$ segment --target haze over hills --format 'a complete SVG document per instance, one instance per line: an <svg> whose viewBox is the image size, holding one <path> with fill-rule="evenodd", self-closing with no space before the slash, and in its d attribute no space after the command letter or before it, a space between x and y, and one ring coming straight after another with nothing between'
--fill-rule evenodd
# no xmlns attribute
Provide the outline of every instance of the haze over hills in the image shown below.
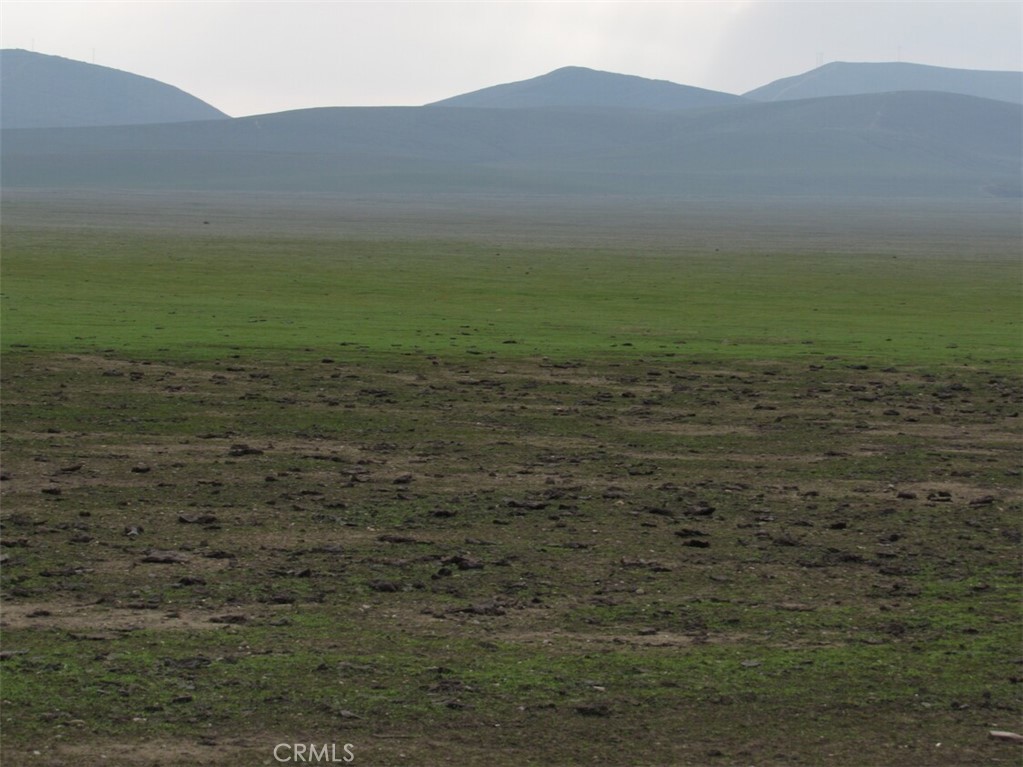
<svg viewBox="0 0 1023 767"><path fill-rule="evenodd" d="M1021 109L1018 105L952 94L919 92L866 95L672 112L576 109L483 109L466 107L326 108L199 123L97 128L5 131L3 145L4 184L8 186L50 186L380 192L429 191L661 195L792 195L960 197L1019 194Z"/></svg>
<svg viewBox="0 0 1023 767"><path fill-rule="evenodd" d="M223 112L179 89L153 79L110 68L59 57L17 49L0 50L0 125L5 128L60 127L164 123L227 118Z"/></svg>
<svg viewBox="0 0 1023 767"><path fill-rule="evenodd" d="M635 109L674 110L742 103L746 99L732 94L657 80L572 66L558 69L544 75L523 81L497 85L435 102L431 106L487 107L492 108L574 107L598 107L622 109Z"/></svg>
<svg viewBox="0 0 1023 767"><path fill-rule="evenodd" d="M746 98L762 101L770 101L900 91L939 91L1019 103L1023 103L1023 72L967 70L923 65L905 62L867 63L832 62L805 73L775 81L745 93Z"/></svg>
<svg viewBox="0 0 1023 767"><path fill-rule="evenodd" d="M535 79L466 94L422 107L320 108L242 118L142 125L4 130L1 147L4 187L160 189L369 193L485 193L717 197L919 197L952 199L1021 196L1023 109L1018 103L946 92L899 91L764 102L657 81L570 66Z"/></svg>

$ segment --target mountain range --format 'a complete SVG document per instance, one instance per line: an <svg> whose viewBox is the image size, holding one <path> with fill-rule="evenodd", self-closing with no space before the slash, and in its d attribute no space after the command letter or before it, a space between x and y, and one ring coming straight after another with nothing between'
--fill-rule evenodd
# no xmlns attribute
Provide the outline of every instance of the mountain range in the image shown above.
<svg viewBox="0 0 1023 767"><path fill-rule="evenodd" d="M153 79L106 67L17 49L0 49L0 125L5 128L62 127L177 122L227 118L223 112L179 89Z"/></svg>
<svg viewBox="0 0 1023 767"><path fill-rule="evenodd" d="M449 106L491 108L574 107L602 107L620 109L651 109L665 111L736 104L746 101L742 97L717 91L627 75L597 71L582 67L571 66L558 69L544 75L527 80L494 86L435 102L430 106Z"/></svg>
<svg viewBox="0 0 1023 767"><path fill-rule="evenodd" d="M903 62L885 63L862 63L832 62L806 73L774 81L744 94L747 98L762 101L772 101L899 91L934 91L949 92L1023 104L1023 73L1007 71L985 71L954 69Z"/></svg>
<svg viewBox="0 0 1023 767"><path fill-rule="evenodd" d="M898 64L833 64L739 95L569 66L531 80L494 86L420 107L319 108L231 119L218 112L204 119L185 112L147 124L34 128L9 126L9 84L22 93L4 51L1 93L3 104L2 170L4 187L131 188L415 193L430 192L659 196L971 197L1020 196L1022 109L1018 94L1023 74L954 70ZM25 108L14 115L25 122Z"/></svg>

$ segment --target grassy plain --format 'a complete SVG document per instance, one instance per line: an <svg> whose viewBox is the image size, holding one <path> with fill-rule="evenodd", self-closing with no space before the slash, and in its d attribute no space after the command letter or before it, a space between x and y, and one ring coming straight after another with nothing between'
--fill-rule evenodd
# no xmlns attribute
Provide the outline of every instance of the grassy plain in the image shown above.
<svg viewBox="0 0 1023 767"><path fill-rule="evenodd" d="M380 353L608 356L684 352L686 356L767 359L840 355L894 362L987 362L1012 360L1020 337L1018 258L1012 253L965 259L889 254L814 254L696 252L668 246L638 248L500 247L455 241L352 241L108 233L9 229L4 235L6 340L42 350L114 350L160 358L211 358L232 350L274 357L330 352L350 346Z"/></svg>
<svg viewBox="0 0 1023 767"><path fill-rule="evenodd" d="M181 233L134 225L70 226L16 221L3 229L2 726L5 764L271 765L277 743L352 743L356 765L989 765L1018 763L1018 748L989 738L988 730L1020 728L1019 513L1020 293L1018 244L926 248L913 241L847 243L826 253L697 245L683 237L578 245L470 237L251 236L202 224Z"/></svg>

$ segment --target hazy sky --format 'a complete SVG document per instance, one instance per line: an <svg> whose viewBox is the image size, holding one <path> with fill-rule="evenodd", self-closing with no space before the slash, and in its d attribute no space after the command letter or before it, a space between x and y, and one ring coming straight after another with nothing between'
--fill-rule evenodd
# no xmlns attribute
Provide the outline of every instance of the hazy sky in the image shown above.
<svg viewBox="0 0 1023 767"><path fill-rule="evenodd" d="M90 0L1 0L0 5L0 47L29 49L126 70L175 85L234 116L317 106L417 105L503 82L526 79L566 65L578 65L738 93L829 61L903 61L977 69L1023 69L1023 11L1019 2L939 2L913 0L881 2L663 1L625 0L621 2L500 0L493 2L376 1L124 0L115 3Z"/></svg>

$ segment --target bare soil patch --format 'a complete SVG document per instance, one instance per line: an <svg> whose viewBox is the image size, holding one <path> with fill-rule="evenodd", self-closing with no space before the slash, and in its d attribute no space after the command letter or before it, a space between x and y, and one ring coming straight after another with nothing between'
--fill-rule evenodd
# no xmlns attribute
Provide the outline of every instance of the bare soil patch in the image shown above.
<svg viewBox="0 0 1023 767"><path fill-rule="evenodd" d="M22 355L5 360L4 466L0 480L4 759L19 764L270 764L275 742L352 742L361 762L380 764L818 764L822 741L836 766L1010 764L1019 754L987 737L988 729L1013 729L1021 705L1017 659L1019 518L1023 506L1010 375L993 369L877 373L846 364L706 365L675 359L600 362L419 359L280 362L235 359L146 365L116 357Z"/></svg>

